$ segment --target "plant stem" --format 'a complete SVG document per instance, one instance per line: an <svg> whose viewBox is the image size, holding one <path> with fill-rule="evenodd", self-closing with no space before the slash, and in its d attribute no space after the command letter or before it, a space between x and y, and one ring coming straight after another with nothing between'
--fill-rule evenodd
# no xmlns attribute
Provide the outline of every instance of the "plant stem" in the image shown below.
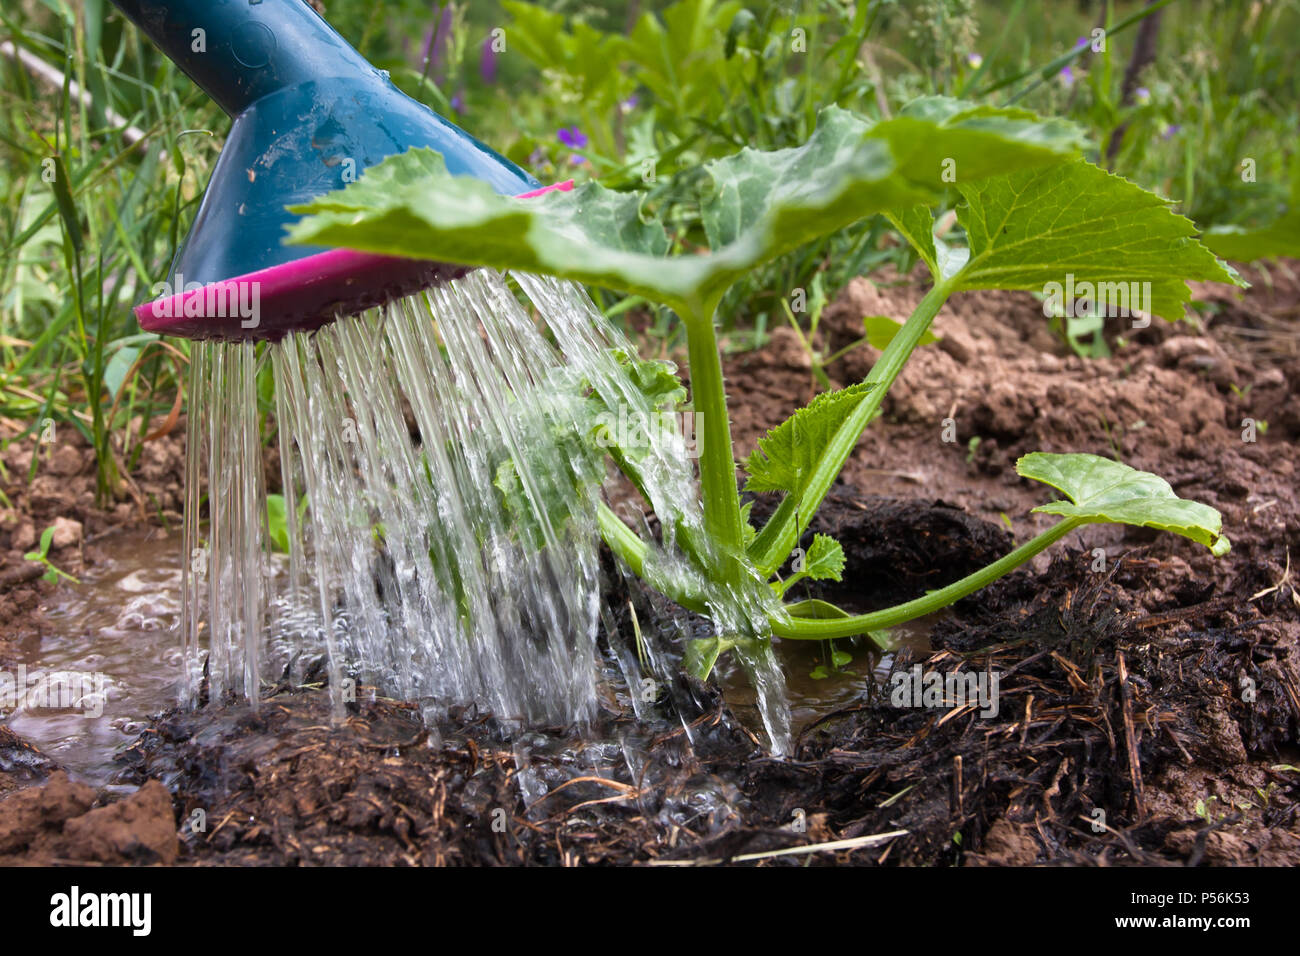
<svg viewBox="0 0 1300 956"><path fill-rule="evenodd" d="M742 527L736 481L736 471L721 363L712 317L716 300L698 314L683 316L686 325L692 401L701 432L700 478L703 501L703 516L706 533L721 550L722 580L729 582L738 579L739 569L735 567L743 548Z"/></svg>
<svg viewBox="0 0 1300 956"><path fill-rule="evenodd" d="M943 588L906 603L866 614L833 619L795 619L783 622L772 619L773 634L786 639L819 640L848 637L895 626L945 608L1020 566L1087 521L1068 517L1014 550L999 560Z"/></svg>
<svg viewBox="0 0 1300 956"><path fill-rule="evenodd" d="M649 550L647 544L614 513L603 501L597 505L597 521L601 535L613 552L628 565L629 569L640 579L647 581L645 563ZM686 609L702 614L708 614L707 604L700 595L676 588L664 587L665 596Z"/></svg>
<svg viewBox="0 0 1300 956"><path fill-rule="evenodd" d="M823 452L801 498L792 504L789 495L750 547L750 553L761 574L769 578L790 553L855 447L864 429L879 409L886 395L940 309L953 290L953 280L936 282L882 353L865 381L874 385L839 430Z"/></svg>

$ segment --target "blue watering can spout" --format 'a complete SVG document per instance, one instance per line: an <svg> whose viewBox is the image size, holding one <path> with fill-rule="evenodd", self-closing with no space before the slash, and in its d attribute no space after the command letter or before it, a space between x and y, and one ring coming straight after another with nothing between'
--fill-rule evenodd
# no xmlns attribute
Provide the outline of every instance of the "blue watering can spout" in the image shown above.
<svg viewBox="0 0 1300 956"><path fill-rule="evenodd" d="M115 5L234 119L190 232L172 265L169 286L209 284L245 276L326 252L320 247L284 246L285 227L295 219L284 207L305 202L354 181L366 168L413 147L429 147L441 153L451 174L475 176L503 194L518 195L537 190L539 183L517 166L396 88L384 71L377 70L303 0L114 0ZM391 282L383 295L343 296L326 304L336 312L349 304L367 308L412 284ZM261 337L283 331L284 323L273 321L239 337ZM365 277L350 276L346 285L365 292ZM333 318L288 316L293 324L305 318L318 325ZM167 328L175 334L202 335L204 330Z"/></svg>

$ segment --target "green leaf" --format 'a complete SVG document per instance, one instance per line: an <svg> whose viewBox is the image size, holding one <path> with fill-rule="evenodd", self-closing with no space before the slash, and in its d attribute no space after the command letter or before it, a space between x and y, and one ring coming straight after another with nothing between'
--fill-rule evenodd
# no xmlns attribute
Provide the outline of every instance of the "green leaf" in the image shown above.
<svg viewBox="0 0 1300 956"><path fill-rule="evenodd" d="M63 156L56 154L52 159L54 170L52 185L60 218L66 231L66 235L73 251L79 254L82 250L84 243L83 232L77 205L71 190L71 181Z"/></svg>
<svg viewBox="0 0 1300 956"><path fill-rule="evenodd" d="M569 192L553 192L528 201L501 196L481 181L448 175L440 155L419 148L383 161L345 189L290 208L309 217L290 228L290 242L336 246L471 265L518 269L584 281L639 295L692 315L702 312L742 275L790 250L875 213L938 200L945 187L938 158L952 158L969 177L1057 162L1074 146L1058 121L1040 122L1019 111L939 109L933 106L877 124L832 106L823 111L810 141L799 147L768 152L749 149L707 165L708 183L701 197L701 214L713 252L665 258L670 243L661 224L642 220L640 194L616 193L590 181ZM934 150L934 162L921 162L924 150Z"/></svg>
<svg viewBox="0 0 1300 956"><path fill-rule="evenodd" d="M815 599L809 599L784 606L786 611L794 618L825 620L849 618L849 613L828 602Z"/></svg>
<svg viewBox="0 0 1300 956"><path fill-rule="evenodd" d="M695 639L688 642L683 659L683 668L692 676L701 681L706 681L720 656L737 645L737 641L715 636L707 638Z"/></svg>
<svg viewBox="0 0 1300 956"><path fill-rule="evenodd" d="M742 503L740 509L743 543L747 549L757 535L757 531L751 522L752 509L754 504L753 500Z"/></svg>
<svg viewBox="0 0 1300 956"><path fill-rule="evenodd" d="M841 669L848 666L852 661L852 654L841 650L833 650L831 653L831 663L837 669Z"/></svg>
<svg viewBox="0 0 1300 956"><path fill-rule="evenodd" d="M1250 262L1258 259L1284 256L1300 258L1300 207L1295 207L1268 225L1255 229L1244 229L1233 226L1210 228L1201 237L1201 242L1219 256L1241 262Z"/></svg>
<svg viewBox="0 0 1300 956"><path fill-rule="evenodd" d="M936 259L936 251L933 233L934 220L928 204L920 204L888 215L889 220L900 233L907 239L930 269L932 274L939 275L939 269Z"/></svg>
<svg viewBox="0 0 1300 956"><path fill-rule="evenodd" d="M849 418L873 385L863 382L838 390L819 394L808 406L799 410L758 441L758 448L743 463L750 477L743 488L748 492L790 492L798 499L822 452L843 423Z"/></svg>
<svg viewBox="0 0 1300 956"><path fill-rule="evenodd" d="M870 345L882 351L888 345L902 328L902 324L886 316L875 315L863 317L863 321L867 339ZM938 337L927 330L923 333L918 342L918 346L928 345L938 341Z"/></svg>
<svg viewBox="0 0 1300 956"><path fill-rule="evenodd" d="M42 558L46 557L49 553L55 529L52 525L43 530L39 542L39 554Z"/></svg>
<svg viewBox="0 0 1300 956"><path fill-rule="evenodd" d="M1220 534L1222 519L1218 511L1202 503L1179 498L1164 479L1113 460L1086 454L1051 454L1038 452L1026 455L1017 462L1017 471L1022 476L1046 483L1068 496L1070 502L1058 501L1037 507L1034 511L1079 519L1087 523L1114 522L1174 532L1206 546L1218 557L1230 550L1229 540Z"/></svg>
<svg viewBox="0 0 1300 956"><path fill-rule="evenodd" d="M1081 128L1070 121L1055 118L1041 119L1028 110L978 105L943 96L921 97L906 104L896 117L877 124L871 134L888 141L896 160L912 181L941 192L954 183L970 182L1039 165L1054 158L1076 155L1087 139Z"/></svg>
<svg viewBox="0 0 1300 956"><path fill-rule="evenodd" d="M1020 289L1044 292L1049 283L1084 282L1107 285L1109 303L1130 303L1131 284L1149 283L1145 310L1171 320L1180 319L1191 296L1185 280L1205 280L1244 285L1239 278L1196 239L1193 222L1170 211L1168 201L1080 159L1042 169L1020 171L979 182L959 181L958 187L967 202L957 215L969 238L970 261L958 274L959 289Z"/></svg>
<svg viewBox="0 0 1300 956"><path fill-rule="evenodd" d="M275 550L286 554L289 550L286 501L283 495L275 494L266 495L268 518L268 535Z"/></svg>
<svg viewBox="0 0 1300 956"><path fill-rule="evenodd" d="M804 558L803 574L814 580L827 580L840 581L845 563L845 556L840 543L828 535L816 534Z"/></svg>
<svg viewBox="0 0 1300 956"><path fill-rule="evenodd" d="M687 390L678 377L676 364L667 360L643 360L616 349L615 356L628 371L631 382L656 410L674 412L687 401Z"/></svg>

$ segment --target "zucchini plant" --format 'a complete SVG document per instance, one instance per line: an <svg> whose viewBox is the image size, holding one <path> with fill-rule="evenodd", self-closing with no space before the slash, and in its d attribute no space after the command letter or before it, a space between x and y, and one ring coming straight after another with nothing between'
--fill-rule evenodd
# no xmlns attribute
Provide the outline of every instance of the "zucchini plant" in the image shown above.
<svg viewBox="0 0 1300 956"><path fill-rule="evenodd" d="M1035 509L1060 520L995 563L905 604L857 615L822 601L784 602L792 578L778 579L855 445L942 305L953 294L976 289L1040 290L1070 273L1096 283L1144 283L1153 313L1171 320L1182 318L1190 279L1242 284L1237 276L1196 240L1192 222L1171 212L1168 202L1083 160L1076 127L1027 112L930 97L914 101L893 118L875 122L835 107L821 111L814 135L801 147L771 151L748 150L705 164L699 211L711 252L677 256L662 225L644 214L641 194L611 191L594 182L525 202L497 195L480 182L448 175L438 153L420 149L388 159L345 189L293 210L308 215L291 230L292 241L553 275L638 295L672 308L685 325L699 453L702 529L679 528L675 539L693 566L690 574L658 574L653 548L605 506L598 515L602 536L629 567L682 606L714 616L717 635L692 642L685 659L689 671L704 679L724 651L770 655L770 638L820 640L868 635L885 644L881 631L945 607L1014 569L1085 523L1116 522L1172 531L1222 554L1229 548L1216 509L1176 496L1166 481L1118 462L1084 454L1028 454L1016 464L1020 475L1049 485L1064 497ZM860 383L821 395L765 436L744 464L747 492L779 492L783 500L762 528L752 528L738 482L714 319L726 290L750 271L813 240L880 213L913 245L933 276L933 285ZM818 534L808 548L794 577L839 580L845 559L838 542ZM964 245L934 235L934 208L955 200ZM612 448L614 461L637 483L636 457ZM669 405L680 397L657 380L653 386ZM647 363L633 363L648 383ZM718 613L725 602L739 613Z"/></svg>

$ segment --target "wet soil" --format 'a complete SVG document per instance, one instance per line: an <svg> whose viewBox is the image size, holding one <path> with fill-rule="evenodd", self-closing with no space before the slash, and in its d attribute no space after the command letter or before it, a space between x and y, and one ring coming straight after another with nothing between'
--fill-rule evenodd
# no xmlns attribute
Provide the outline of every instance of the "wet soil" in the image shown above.
<svg viewBox="0 0 1300 956"><path fill-rule="evenodd" d="M1300 262L1249 272L1251 291L1198 287L1197 319L1131 332L1110 359L1080 360L1051 334L1032 296L996 293L957 297L935 320L942 341L917 352L813 526L842 539L848 559L843 584L799 591L864 610L908 599L959 577L1042 529L1031 508L1048 500L1044 490L1015 476L1014 459L1031 449L1113 455L1168 478L1178 493L1218 507L1234 549L1223 560L1180 538L1121 527L1092 527L931 623L929 639L881 662L826 678L823 713L803 724L791 759L766 756L746 709L713 689L674 682L635 720L626 689L613 688L596 731L582 738L558 727L508 737L490 716L459 710L441 727L424 727L411 706L365 697L337 722L318 689L281 688L255 715L234 707L160 716L123 757L123 783L161 780L170 794L178 862L202 864L537 864L755 861L764 865L1289 864L1300 862L1300 567L1300 443ZM156 806L123 810L103 828L77 821L126 802L117 794L42 796L66 785L30 746L0 730L0 860L165 860ZM792 335L780 329L762 350L732 356L725 363L740 455L812 394L810 363ZM997 714L972 707L897 708L871 667L903 675L918 663L929 672L1000 675ZM905 316L923 293L918 283L858 280L826 311L820 344L828 353L856 340L863 315ZM0 641L40 625L43 583L0 586ZM655 610L612 573L609 606L624 631L631 597L643 624ZM864 345L827 369L837 385L864 377L876 355ZM15 530L33 510L10 469L9 570ZM792 674L819 663L819 648L780 648ZM773 852L839 840L857 845L784 856ZM87 527L109 519L82 511Z"/></svg>

